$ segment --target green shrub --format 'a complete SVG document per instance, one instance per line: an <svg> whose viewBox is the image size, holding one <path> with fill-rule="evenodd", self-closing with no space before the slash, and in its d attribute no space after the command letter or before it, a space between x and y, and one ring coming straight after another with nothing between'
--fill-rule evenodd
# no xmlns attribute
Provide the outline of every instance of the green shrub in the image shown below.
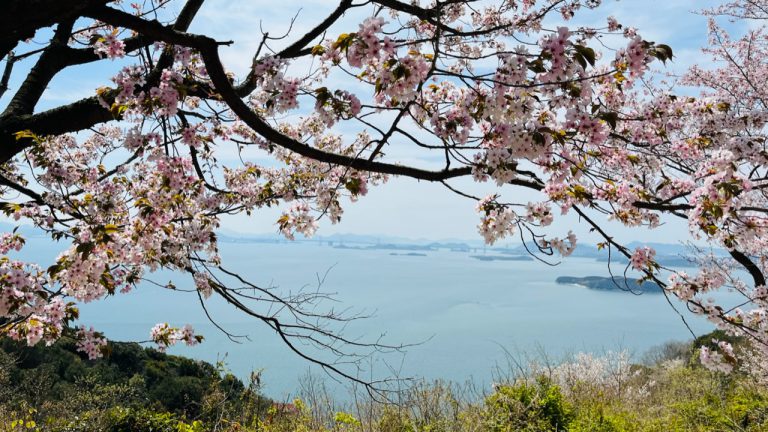
<svg viewBox="0 0 768 432"><path fill-rule="evenodd" d="M568 432L632 432L637 431L637 420L633 418L627 413L610 413L604 406L597 406L595 407L580 407L576 416L572 423L569 425Z"/></svg>
<svg viewBox="0 0 768 432"><path fill-rule="evenodd" d="M415 432L412 420L410 418L403 410L399 410L389 406L388 406L383 409L376 422L377 430L381 432Z"/></svg>
<svg viewBox="0 0 768 432"><path fill-rule="evenodd" d="M105 432L201 432L205 431L202 423L198 421L187 423L182 419L171 413L159 413L141 409L121 409L120 408L109 411Z"/></svg>
<svg viewBox="0 0 768 432"><path fill-rule="evenodd" d="M501 385L496 388L495 392L486 398L483 422L488 429L494 432L528 431L533 432L553 432L566 431L573 418L573 410L564 397L559 387L553 384L545 378L541 377L533 383L525 381L521 381L513 385Z"/></svg>
<svg viewBox="0 0 768 432"><path fill-rule="evenodd" d="M750 389L738 387L734 393L728 397L725 409L726 416L735 424L743 430L768 430L768 399L765 395Z"/></svg>

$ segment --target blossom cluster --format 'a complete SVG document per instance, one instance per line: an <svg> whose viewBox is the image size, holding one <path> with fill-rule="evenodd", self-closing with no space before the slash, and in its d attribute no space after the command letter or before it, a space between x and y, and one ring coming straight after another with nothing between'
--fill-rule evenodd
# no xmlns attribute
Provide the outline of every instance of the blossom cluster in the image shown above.
<svg viewBox="0 0 768 432"><path fill-rule="evenodd" d="M638 270L643 270L653 266L654 262L655 254L655 250L646 246L641 247L637 247L630 257L630 263L633 269Z"/></svg>
<svg viewBox="0 0 768 432"><path fill-rule="evenodd" d="M110 59L120 58L125 56L125 44L122 40L118 38L116 31L114 31L98 38L94 45L94 52L100 56L105 56Z"/></svg>
<svg viewBox="0 0 768 432"><path fill-rule="evenodd" d="M481 221L478 226L478 230L485 240L487 244L492 244L505 237L514 234L514 230L518 219L517 215L510 209L498 204L496 201L497 195L492 195L478 202L476 210L482 214Z"/></svg>
<svg viewBox="0 0 768 432"><path fill-rule="evenodd" d="M735 357L732 346L728 343L724 341L713 340L712 342L719 348L719 351L710 350L710 348L706 346L701 346L699 358L702 364L709 369L726 373L730 373L733 369L733 362L735 361Z"/></svg>
<svg viewBox="0 0 768 432"><path fill-rule="evenodd" d="M99 358L102 356L102 352L107 343L106 339L92 328L87 329L82 325L77 334L78 339L77 346L78 350L84 352L91 360Z"/></svg>
<svg viewBox="0 0 768 432"><path fill-rule="evenodd" d="M182 342L189 346L193 346L196 345L202 341L202 336L196 335L192 326L188 324L180 328L172 327L167 323L159 323L151 329L150 336L151 340L157 344L159 350L163 352L169 347L181 342Z"/></svg>

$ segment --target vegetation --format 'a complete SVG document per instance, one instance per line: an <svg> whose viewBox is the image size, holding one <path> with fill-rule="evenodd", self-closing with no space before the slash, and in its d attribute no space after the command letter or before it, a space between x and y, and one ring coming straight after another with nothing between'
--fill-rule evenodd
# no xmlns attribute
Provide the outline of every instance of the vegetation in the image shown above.
<svg viewBox="0 0 768 432"><path fill-rule="evenodd" d="M72 340L63 339L51 347L29 347L5 340L0 348L0 432L25 431L197 432L202 431L324 432L379 431L387 432L446 431L521 432L603 432L768 431L768 389L746 371L724 374L701 367L693 348L721 335L709 334L691 343L669 343L650 351L643 358L643 364L631 363L626 353L607 353L600 357L580 353L558 364L527 363L484 392L471 384L460 385L443 382L421 382L393 396L397 403L379 403L359 394L342 404L319 381L305 381L304 389L293 403L274 403L259 395L258 374L246 385L219 366L165 354L128 343L110 344L108 357L92 361L77 352ZM744 343L732 340L737 347Z"/></svg>
<svg viewBox="0 0 768 432"><path fill-rule="evenodd" d="M313 236L322 223L340 223L346 208L392 177L400 177L400 195L419 199L435 192L415 185L416 179L446 188L477 209L477 229L487 245L521 236L527 251L548 262L573 254L578 244L589 244L624 262L634 278L649 282L732 335L759 339L768 358L768 234L767 69L768 0L708 1L705 52L667 81L657 71L675 57L668 41L651 41L598 0L467 1L346 0L314 2L311 14L297 14L304 2L293 0L268 8L257 2L206 2L202 0L3 0L0 41L0 213L20 225L31 225L55 242L55 258L29 259L25 233L14 228L0 233L0 335L35 345L73 336L89 358L100 357L106 341L78 306L128 292L144 281L228 303L231 312L263 323L297 355L344 379L375 388L361 379L361 358L398 348L335 333L357 317L327 306L327 293L266 288L235 272L218 250L223 222L278 208L273 228L289 239ZM688 224L674 240L692 240L701 245L684 263L697 272L678 272L653 246L621 242L618 226L654 229L672 221ZM160 322L147 331L161 349L177 343L196 345L203 340L189 324ZM703 357L712 368L736 368L732 347L722 340ZM94 92L77 99L65 83L72 77ZM719 303L715 291L737 293L741 309ZM650 6L643 17L653 23L659 12ZM309 345L337 358L313 356ZM203 303L197 315L214 320ZM161 269L179 277L166 284ZM400 220L399 214L381 214L382 220ZM581 229L597 237L576 238ZM75 320L83 327L66 332Z"/></svg>
<svg viewBox="0 0 768 432"><path fill-rule="evenodd" d="M4 0L0 24L0 214L19 225L0 234L0 427L5 430L102 431L459 431L766 431L768 368L768 86L768 0L728 0L699 12L709 19L704 54L674 79L664 80L654 70L674 57L671 46L644 39L641 32L611 16L592 21L583 9L599 9L602 0L442 1L373 0L317 2L308 22L299 22L290 7L269 8L257 2L70 0ZM345 208L394 176L439 184L476 205L479 233L487 244L519 236L542 261L573 254L577 235L562 225L575 220L599 238L595 247L626 263L626 269L726 332L701 339L700 355L668 345L646 365L633 365L622 352L599 357L580 353L558 365L529 364L484 392L442 383L420 384L392 396L397 405L356 397L350 406L337 405L329 395L312 393L289 404L274 404L259 396L257 375L247 385L216 366L123 344L109 344L78 306L128 292L148 281L175 291L175 283L158 282L160 269L182 277L178 291L196 292L204 315L215 323L204 302L211 297L268 327L293 353L374 394L385 381L366 382L361 364L377 352L403 348L349 337L335 330L360 317L323 308L327 293L259 286L221 261L219 229L228 217L279 207L276 228L288 239L313 236L322 221L340 223ZM613 224L654 229L676 219L688 225L679 235L705 247L692 247L691 274L673 269L652 246L620 243ZM195 346L204 340L189 324L160 322L147 331L160 351L179 342ZM44 259L26 244L25 223L57 244L55 258ZM63 89L69 72L95 91L81 99L50 97ZM256 21L287 26L288 32L254 30ZM739 295L738 307L720 303L718 291ZM462 179L488 183L480 197ZM236 71L233 57L246 58L247 70ZM220 37L220 27L229 27L238 38ZM414 188L403 195L426 196L430 191ZM739 337L755 341L751 348L739 348ZM309 355L318 347L336 358ZM242 46L258 47L249 53L231 51ZM647 9L651 21L660 11Z"/></svg>
<svg viewBox="0 0 768 432"><path fill-rule="evenodd" d="M222 364L215 365L144 348L134 343L110 343L108 347L109 356L94 362L78 352L74 340L64 338L50 347L37 346L33 347L6 339L0 341L0 431L32 429L66 431L167 431L187 431L202 430L202 423L214 424L224 418L248 419L265 413L270 404L256 392L258 376L254 375L251 383L247 386L233 375L225 371ZM194 419L187 430L179 426L181 419Z"/></svg>

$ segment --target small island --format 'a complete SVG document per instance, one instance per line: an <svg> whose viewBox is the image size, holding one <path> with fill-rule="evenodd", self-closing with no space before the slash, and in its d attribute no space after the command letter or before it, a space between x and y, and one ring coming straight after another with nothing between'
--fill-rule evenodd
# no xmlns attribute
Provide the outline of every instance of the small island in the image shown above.
<svg viewBox="0 0 768 432"><path fill-rule="evenodd" d="M582 286L593 290L604 291L618 291L638 293L662 294L661 288L653 282L647 281L640 283L638 279L621 277L621 276L606 277L594 276L580 277L564 276L556 277L556 283Z"/></svg>

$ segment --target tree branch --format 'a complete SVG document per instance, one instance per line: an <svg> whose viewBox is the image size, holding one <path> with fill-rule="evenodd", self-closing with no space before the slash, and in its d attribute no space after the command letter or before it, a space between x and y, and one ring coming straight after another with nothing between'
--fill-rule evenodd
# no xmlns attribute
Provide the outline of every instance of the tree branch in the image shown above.
<svg viewBox="0 0 768 432"><path fill-rule="evenodd" d="M105 5L114 0L5 0L2 4L3 12L0 16L0 26L3 30L0 34L0 58L5 57L18 41L32 38L38 29L51 26L57 23L70 19L75 19L82 15L84 11L92 7Z"/></svg>
<svg viewBox="0 0 768 432"><path fill-rule="evenodd" d="M24 84L0 118L0 164L5 163L25 148L32 144L32 139L17 140L13 133L24 130L30 130L39 135L54 135L78 131L116 119L113 113L103 107L96 96L92 97L34 115L30 114L45 87L55 74L67 67L99 60L101 58L91 49L75 49L67 46L65 38L52 53L48 54L48 59L43 59L49 51L45 50L35 67L40 66L42 76L27 85L28 77ZM184 32L190 25L205 0L187 0L172 28ZM126 40L126 50L134 50L153 43L153 39L140 35ZM110 101L114 98L114 91L101 95L105 100ZM63 26L59 37L64 38ZM163 54L166 59L171 54Z"/></svg>
<svg viewBox="0 0 768 432"><path fill-rule="evenodd" d="M278 53L277 52L276 57L283 58L296 58L310 53L306 46L325 31L343 15L346 11L352 7L352 0L342 0L337 8L323 21L299 39ZM255 89L255 77L252 69L243 82L236 89L237 94L241 97L248 95ZM258 59L254 58L254 62Z"/></svg>
<svg viewBox="0 0 768 432"><path fill-rule="evenodd" d="M15 114L31 114L52 78L66 66L66 53L68 49L67 44L74 25L75 19L73 18L60 21L49 45L43 52L6 108L0 118Z"/></svg>
<svg viewBox="0 0 768 432"><path fill-rule="evenodd" d="M273 128L254 112L243 102L230 82L221 62L218 52L218 46L222 44L208 37L176 31L155 21L147 21L115 9L101 8L89 12L90 16L113 25L131 28L141 33L165 42L198 49L205 63L211 80L223 100L238 117L252 129L270 142L301 155L321 162L379 173L406 176L421 180L438 181L471 174L471 167L466 167L437 171L433 171L393 164L378 162L327 152L300 142L281 133Z"/></svg>
<svg viewBox="0 0 768 432"><path fill-rule="evenodd" d="M760 269L748 256L741 252L736 250L728 250L731 257L744 267L749 273L753 279L755 287L760 286L766 286L766 281L765 277Z"/></svg>

